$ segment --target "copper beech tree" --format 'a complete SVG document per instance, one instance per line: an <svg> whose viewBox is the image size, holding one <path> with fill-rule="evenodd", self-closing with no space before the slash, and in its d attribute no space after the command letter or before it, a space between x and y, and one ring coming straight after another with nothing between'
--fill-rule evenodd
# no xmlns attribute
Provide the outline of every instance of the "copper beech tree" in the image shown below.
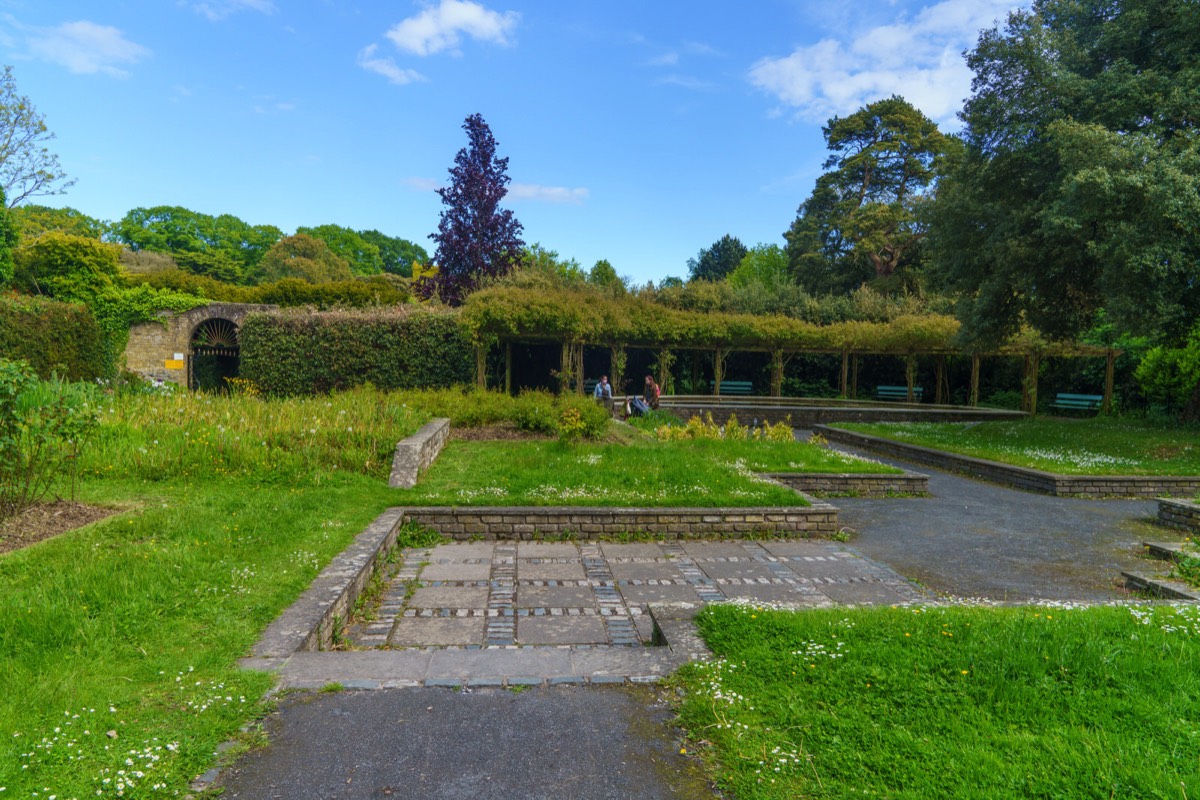
<svg viewBox="0 0 1200 800"><path fill-rule="evenodd" d="M463 128L467 133L469 144L457 153L454 167L450 169L451 185L437 190L444 204L437 232L429 236L438 244L435 255L436 273L420 279L417 291L427 297L435 295L448 304L458 306L483 278L501 276L507 273L520 257L524 243L520 237L523 229L510 210L500 208L510 180L506 173L509 158L496 158L496 141L481 115L473 114L464 121Z"/></svg>

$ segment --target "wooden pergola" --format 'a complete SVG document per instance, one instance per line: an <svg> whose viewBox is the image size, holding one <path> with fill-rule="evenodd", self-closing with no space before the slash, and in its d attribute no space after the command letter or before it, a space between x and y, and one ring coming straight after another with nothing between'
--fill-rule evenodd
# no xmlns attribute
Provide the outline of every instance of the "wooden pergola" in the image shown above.
<svg viewBox="0 0 1200 800"><path fill-rule="evenodd" d="M908 402L915 402L916 369L918 357L933 357L935 361L935 405L949 401L950 390L946 367L946 357L967 357L971 358L969 406L978 406L981 362L984 357L1023 357L1022 390L1022 410L1036 414L1038 391L1038 373L1043 357L1104 357L1106 362L1102 409L1103 414L1111 411L1114 377L1114 362L1122 350L1074 343L1055 343L1026 348L1013 344L982 352L950 347L925 348L908 350L864 347L847 348L770 346L765 344L693 345L682 343L666 346L659 342L631 341L617 343L607 342L566 341L551 335L525 334L497 338L504 351L505 369L504 390L512 392L512 344L561 345L560 381L564 390L584 391L583 353L584 347L605 347L610 348L612 383L619 386L623 375L627 348L647 349L658 353L659 383L664 384L677 351L711 353L713 369L713 396L720 396L726 360L732 352L769 353L771 366L770 397L781 397L784 369L791 358L800 353L842 356L838 390L843 397L857 398L859 364L862 356L886 356L904 359ZM476 379L479 386L486 389L486 347L476 345Z"/></svg>

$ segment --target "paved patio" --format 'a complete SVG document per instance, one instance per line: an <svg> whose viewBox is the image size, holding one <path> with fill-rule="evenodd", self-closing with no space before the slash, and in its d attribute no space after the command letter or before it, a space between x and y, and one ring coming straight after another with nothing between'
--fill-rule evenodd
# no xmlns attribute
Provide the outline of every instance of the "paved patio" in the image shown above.
<svg viewBox="0 0 1200 800"><path fill-rule="evenodd" d="M583 648L637 648L656 643L651 604L704 603L739 598L813 609L841 604L894 604L929 599L918 587L886 568L839 544L821 541L727 540L618 543L610 542L493 542L453 543L405 551L403 565L370 620L352 627L347 637L356 647L397 649L414 648L479 649L543 646Z"/></svg>

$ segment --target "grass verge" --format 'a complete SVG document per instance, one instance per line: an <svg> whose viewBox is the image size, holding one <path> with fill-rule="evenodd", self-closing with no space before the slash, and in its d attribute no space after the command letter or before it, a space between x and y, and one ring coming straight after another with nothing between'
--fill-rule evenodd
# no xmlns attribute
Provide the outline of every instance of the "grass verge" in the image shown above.
<svg viewBox="0 0 1200 800"><path fill-rule="evenodd" d="M1200 440L1195 429L1182 429L1178 426L1121 418L1099 418L1084 420L1053 418L1038 418L1024 420L963 423L838 423L837 427L908 443L1005 463L1063 474L1126 475L1200 475Z"/></svg>
<svg viewBox="0 0 1200 800"><path fill-rule="evenodd" d="M1194 756L1200 728L1200 611L1192 607L1116 608L888 608L787 612L742 606L708 607L697 620L717 658L712 663L687 665L675 678L687 691L680 718L694 740L705 743L718 783L741 800L776 798L1024 798L1195 797L1200 790L1200 764Z"/></svg>
<svg viewBox="0 0 1200 800"><path fill-rule="evenodd" d="M397 504L470 506L489 505L527 505L708 507L787 506L807 505L795 492L755 476L756 472L829 472L895 470L803 443L703 440L656 442L649 439L618 444L565 445L559 442L450 442L416 488L397 493Z"/></svg>

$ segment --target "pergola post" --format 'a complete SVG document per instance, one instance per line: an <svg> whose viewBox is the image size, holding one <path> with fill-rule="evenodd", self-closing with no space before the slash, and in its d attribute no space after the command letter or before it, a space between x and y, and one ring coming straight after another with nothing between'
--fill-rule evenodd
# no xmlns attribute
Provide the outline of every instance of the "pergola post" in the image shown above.
<svg viewBox="0 0 1200 800"><path fill-rule="evenodd" d="M669 385L671 384L671 367L674 361L674 357L669 349L664 348L658 352L657 365L658 369L656 379L662 392L667 394Z"/></svg>
<svg viewBox="0 0 1200 800"><path fill-rule="evenodd" d="M718 347L715 351L714 358L714 377L713 396L719 396L724 370L724 363L725 355L723 349Z"/></svg>
<svg viewBox="0 0 1200 800"><path fill-rule="evenodd" d="M625 345L621 344L616 344L611 346L610 365L610 384L613 388L613 394L624 394L624 375L626 364L626 352Z"/></svg>
<svg viewBox="0 0 1200 800"><path fill-rule="evenodd" d="M1102 405L1102 413L1106 415L1111 414L1112 408L1112 400L1114 383L1115 361L1115 350L1109 349L1106 356L1106 364L1104 393Z"/></svg>
<svg viewBox="0 0 1200 800"><path fill-rule="evenodd" d="M475 348L476 374L476 385L481 389L486 390L486 349L478 344Z"/></svg>
<svg viewBox="0 0 1200 800"><path fill-rule="evenodd" d="M575 352L574 356L575 362L575 375L576 391L582 396L585 392L584 365L583 351L584 353L584 345L581 343L575 345Z"/></svg>
<svg viewBox="0 0 1200 800"><path fill-rule="evenodd" d="M915 395L914 388L916 368L916 357L910 353L906 358L906 368L907 402L911 403L915 402Z"/></svg>
<svg viewBox="0 0 1200 800"><path fill-rule="evenodd" d="M1025 355L1024 370L1022 385L1022 409L1032 416L1036 416L1037 408L1038 375L1040 358L1036 352Z"/></svg>
<svg viewBox="0 0 1200 800"><path fill-rule="evenodd" d="M504 390L506 395L512 395L512 345L511 341L505 341L505 379Z"/></svg>
<svg viewBox="0 0 1200 800"><path fill-rule="evenodd" d="M948 394L949 394L945 367L946 366L945 355L939 353L935 360L936 367L935 374L935 404L943 404Z"/></svg>
<svg viewBox="0 0 1200 800"><path fill-rule="evenodd" d="M771 364L770 397L780 397L782 393L782 383L784 364L784 354L782 350L777 349L771 351Z"/></svg>
<svg viewBox="0 0 1200 800"><path fill-rule="evenodd" d="M848 396L849 380L849 366L850 355L848 350L843 350L839 386L839 395L844 398Z"/></svg>
<svg viewBox="0 0 1200 800"><path fill-rule="evenodd" d="M858 354L852 354L852 371L850 393L850 397L853 399L857 399L858 376L860 364L860 358Z"/></svg>
<svg viewBox="0 0 1200 800"><path fill-rule="evenodd" d="M979 397L980 379L981 356L977 353L971 353L971 372L969 396L969 404L972 408L978 406Z"/></svg>

